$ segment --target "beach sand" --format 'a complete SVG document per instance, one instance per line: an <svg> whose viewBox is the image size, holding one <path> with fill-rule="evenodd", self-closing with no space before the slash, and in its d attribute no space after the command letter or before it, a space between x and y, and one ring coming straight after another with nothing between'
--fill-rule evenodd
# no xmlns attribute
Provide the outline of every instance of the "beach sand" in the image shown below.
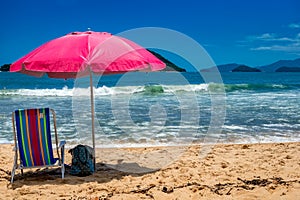
<svg viewBox="0 0 300 200"><path fill-rule="evenodd" d="M26 170L22 178L18 169L14 184L10 185L10 176L13 160L13 146L9 144L0 145L0 199L124 199L161 199L165 200L172 199L287 199L295 200L300 198L300 143L271 143L269 144L217 144L204 151L206 146L197 145L182 147L159 147L139 148L97 149L97 172L91 176L79 177L70 175L67 168L65 179L61 179L60 171L54 168ZM71 156L66 150L66 163L71 164Z"/></svg>

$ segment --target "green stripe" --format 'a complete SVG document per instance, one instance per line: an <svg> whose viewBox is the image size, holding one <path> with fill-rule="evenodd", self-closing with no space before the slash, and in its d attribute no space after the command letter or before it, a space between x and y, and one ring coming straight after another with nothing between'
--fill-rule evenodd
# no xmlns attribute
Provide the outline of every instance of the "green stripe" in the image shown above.
<svg viewBox="0 0 300 200"><path fill-rule="evenodd" d="M43 109L43 113L44 125L44 133L46 145L46 149L47 153L48 163L51 164L49 149L48 143L47 130L47 123L45 109Z"/></svg>
<svg viewBox="0 0 300 200"><path fill-rule="evenodd" d="M26 163L26 166L30 166L28 164L27 152L26 154L27 151L26 150L24 138L23 123L22 115L20 110L19 109L20 124L21 133L22 143L23 150Z"/></svg>

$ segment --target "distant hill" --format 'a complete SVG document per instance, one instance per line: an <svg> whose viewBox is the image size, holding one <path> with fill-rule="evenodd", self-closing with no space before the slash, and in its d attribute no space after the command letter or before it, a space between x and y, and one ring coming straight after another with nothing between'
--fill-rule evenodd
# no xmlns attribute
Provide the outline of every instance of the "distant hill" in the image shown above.
<svg viewBox="0 0 300 200"><path fill-rule="evenodd" d="M260 72L260 70L259 69L250 67L243 64L231 63L229 64L220 65L213 67L201 70L201 72L211 72L218 68L219 72Z"/></svg>
<svg viewBox="0 0 300 200"><path fill-rule="evenodd" d="M289 70L289 72L298 72L298 69L296 68L300 68L300 58L293 60L280 60L276 62L272 63L268 65L260 66L254 68L258 69L263 72L275 72L280 68L284 67L286 68L280 70ZM217 68L219 71L220 72L231 72L235 69L241 66L246 66L243 64L232 63L228 64L225 64L212 67L200 70L202 71L200 72L209 72L213 71Z"/></svg>
<svg viewBox="0 0 300 200"><path fill-rule="evenodd" d="M220 72L230 72L234 69L240 66L242 64L233 63L228 64L220 65L216 66L201 70L201 72L209 72L214 71L217 67L219 71Z"/></svg>
<svg viewBox="0 0 300 200"><path fill-rule="evenodd" d="M245 65L242 65L238 66L239 67L233 69L232 72L261 72L261 70L256 68L253 68Z"/></svg>
<svg viewBox="0 0 300 200"><path fill-rule="evenodd" d="M280 60L271 64L263 66L257 67L260 69L265 72L275 72L278 68L285 67L300 67L300 58L293 60Z"/></svg>
<svg viewBox="0 0 300 200"><path fill-rule="evenodd" d="M276 70L275 72L300 72L300 67L281 67L277 69Z"/></svg>
<svg viewBox="0 0 300 200"><path fill-rule="evenodd" d="M161 71L171 71L186 72L186 70L184 69L179 67L158 53L150 50L148 48L148 52L149 51L159 59L166 64L166 68ZM5 64L0 67L0 71L9 71L10 64Z"/></svg>

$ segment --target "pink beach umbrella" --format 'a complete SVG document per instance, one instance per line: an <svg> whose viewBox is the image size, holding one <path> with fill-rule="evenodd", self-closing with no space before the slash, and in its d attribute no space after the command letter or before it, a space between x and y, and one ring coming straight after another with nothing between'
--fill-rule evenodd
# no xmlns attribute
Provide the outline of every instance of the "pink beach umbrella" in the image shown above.
<svg viewBox="0 0 300 200"><path fill-rule="evenodd" d="M94 125L95 117L93 92L92 75L93 73L101 75L104 74L112 74L136 71L157 71L165 68L165 64L144 48L127 39L104 32L99 32L88 31L84 32L73 32L50 41L42 45L13 63L10 67L10 72L18 72L38 77L41 77L46 74L52 78L61 78L66 79L86 76L90 77L91 112L92 120L92 135L94 154L95 152L95 129Z"/></svg>

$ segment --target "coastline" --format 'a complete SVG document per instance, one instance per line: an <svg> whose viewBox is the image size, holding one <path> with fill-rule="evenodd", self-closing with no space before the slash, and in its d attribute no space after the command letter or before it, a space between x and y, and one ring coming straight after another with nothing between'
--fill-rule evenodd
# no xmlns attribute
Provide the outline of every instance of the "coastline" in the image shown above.
<svg viewBox="0 0 300 200"><path fill-rule="evenodd" d="M67 171L65 179L60 178L60 171L54 168L25 170L24 177L20 176L20 170L17 170L14 184L10 185L10 172L13 161L13 144L0 144L0 199L131 199L250 199L296 199L300 197L300 142L283 143L229 144L215 144L203 154L204 145L196 145L177 147L162 147L103 149L97 149L96 160L97 172L93 175L85 177L71 176ZM66 150L66 163L71 164L71 156Z"/></svg>

